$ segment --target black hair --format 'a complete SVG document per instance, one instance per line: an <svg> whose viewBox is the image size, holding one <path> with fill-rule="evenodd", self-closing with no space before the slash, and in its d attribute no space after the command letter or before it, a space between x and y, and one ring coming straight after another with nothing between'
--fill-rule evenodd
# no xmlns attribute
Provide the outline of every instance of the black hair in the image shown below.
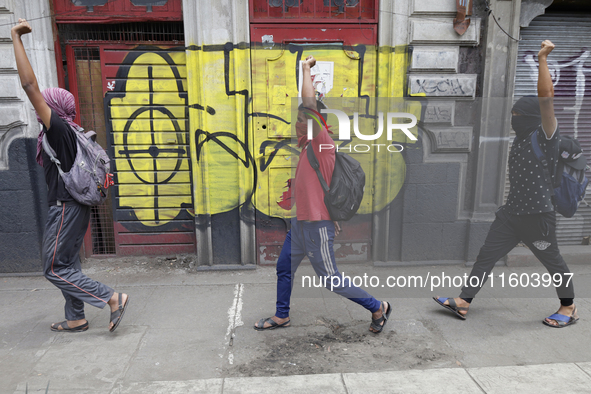
<svg viewBox="0 0 591 394"><path fill-rule="evenodd" d="M320 111L322 109L326 109L327 107L322 101L318 100L316 100L316 103L317 109L321 116L324 121L326 122L326 118L324 113L323 115ZM308 108L306 107L305 107L303 103L298 106L298 111L303 111Z"/></svg>

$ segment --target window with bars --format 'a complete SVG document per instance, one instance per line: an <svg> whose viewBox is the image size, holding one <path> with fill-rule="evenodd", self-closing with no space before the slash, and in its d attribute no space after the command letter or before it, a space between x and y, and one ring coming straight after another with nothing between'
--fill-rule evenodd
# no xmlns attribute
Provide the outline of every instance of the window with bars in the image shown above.
<svg viewBox="0 0 591 394"><path fill-rule="evenodd" d="M59 24L59 35L61 40L66 43L81 41L87 42L92 41L110 42L114 43L118 42L147 43L171 43L184 41L184 28L182 22L156 22L144 23L139 22L135 23L115 24Z"/></svg>

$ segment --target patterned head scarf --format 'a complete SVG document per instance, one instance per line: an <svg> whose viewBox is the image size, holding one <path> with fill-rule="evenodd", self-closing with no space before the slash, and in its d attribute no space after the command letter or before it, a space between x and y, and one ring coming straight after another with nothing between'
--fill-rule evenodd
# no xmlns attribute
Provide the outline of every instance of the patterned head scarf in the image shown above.
<svg viewBox="0 0 591 394"><path fill-rule="evenodd" d="M83 129L73 121L76 115L76 108L74 95L66 90L61 88L46 88L41 94L50 108L62 119L67 123L77 132ZM42 146L42 141L44 133L44 129L42 129L38 137L36 161L39 165L43 166L43 161L41 153L43 149ZM43 122L36 112L37 119L42 126Z"/></svg>

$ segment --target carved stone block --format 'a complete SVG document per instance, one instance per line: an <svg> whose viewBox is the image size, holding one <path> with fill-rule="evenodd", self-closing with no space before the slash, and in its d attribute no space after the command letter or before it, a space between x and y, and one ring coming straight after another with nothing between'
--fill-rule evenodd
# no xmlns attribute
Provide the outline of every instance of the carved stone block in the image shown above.
<svg viewBox="0 0 591 394"><path fill-rule="evenodd" d="M0 13L6 13L11 12L15 9L14 8L13 0L0 0Z"/></svg>
<svg viewBox="0 0 591 394"><path fill-rule="evenodd" d="M14 51L12 46L8 44L0 44L0 73L16 73L16 64L14 55Z"/></svg>
<svg viewBox="0 0 591 394"><path fill-rule="evenodd" d="M467 45L475 46L479 44L480 36L480 28L481 22L480 18L476 18L472 17L470 26L466 32L461 36L456 33L453 27L453 18L441 18L440 20L419 18L411 18L410 25L410 40L411 44L428 44Z"/></svg>
<svg viewBox="0 0 591 394"><path fill-rule="evenodd" d="M449 102L431 101L427 103L424 114L421 120L426 124L445 124L452 125L454 120L455 106L455 102Z"/></svg>
<svg viewBox="0 0 591 394"><path fill-rule="evenodd" d="M456 0L439 0L435 1L431 0L414 0L412 6L412 14L440 14L444 13L446 14L455 16L456 12Z"/></svg>
<svg viewBox="0 0 591 394"><path fill-rule="evenodd" d="M459 47L423 46L414 48L412 54L411 71L421 71L442 72L440 71L454 72L458 72L459 51Z"/></svg>
<svg viewBox="0 0 591 394"><path fill-rule="evenodd" d="M0 13L0 42L12 42L11 37L11 29L14 23L14 15L7 13Z"/></svg>
<svg viewBox="0 0 591 394"><path fill-rule="evenodd" d="M431 153L467 153L471 151L471 146L473 131L473 127L428 127L426 131L431 141Z"/></svg>
<svg viewBox="0 0 591 394"><path fill-rule="evenodd" d="M21 97L21 87L20 80L17 74L7 74L3 75L0 75L0 101L19 101Z"/></svg>
<svg viewBox="0 0 591 394"><path fill-rule="evenodd" d="M411 96L442 97L475 97L476 90L477 74L433 75L410 74L408 80L409 92Z"/></svg>

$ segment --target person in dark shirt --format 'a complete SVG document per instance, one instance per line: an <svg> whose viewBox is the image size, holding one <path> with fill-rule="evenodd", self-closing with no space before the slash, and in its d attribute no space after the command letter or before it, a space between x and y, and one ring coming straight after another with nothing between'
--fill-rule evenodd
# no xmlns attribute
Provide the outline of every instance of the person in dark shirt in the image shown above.
<svg viewBox="0 0 591 394"><path fill-rule="evenodd" d="M67 191L56 167L42 148L41 142L45 134L59 161L60 160L63 171L68 172L73 165L77 152L76 133L82 129L73 121L76 114L74 96L62 88L50 88L41 92L20 37L33 31L25 19L19 19L19 23L12 28L11 32L18 72L22 86L36 111L38 119L43 127L38 137L36 161L43 166L48 190L49 209L43 243L44 276L62 291L65 301L65 321L52 324L50 328L54 331L73 332L85 331L90 327L84 313L84 302L100 308L109 305L111 312L109 328L111 332L117 328L125 311L129 298L127 294L115 292L113 289L82 274L79 252L90 219L90 207L77 203Z"/></svg>
<svg viewBox="0 0 591 394"><path fill-rule="evenodd" d="M307 149L313 149L319 163L319 167L324 179L331 180L335 164L335 149L320 150L320 146L335 146L326 128L314 123L312 133L313 138L309 139L307 132L307 114L314 113L318 116L318 105L324 105L316 100L310 69L317 63L313 56L309 56L302 63L302 105L299 109L296 130L298 141L298 147L302 148L296 170L295 181L296 218L292 219L292 226L287 235L277 262L277 288L276 311L274 316L261 319L254 324L254 329L260 331L290 326L290 302L295 273L304 257L308 257L317 275L326 280L325 285L330 290L359 304L371 313L372 319L369 330L377 334L382 331L392 311L390 303L376 299L364 290L353 285L350 280L339 273L334 255L333 242L340 229L338 222L332 222L324 201L324 193L317 174L312 168L307 156Z"/></svg>
<svg viewBox="0 0 591 394"><path fill-rule="evenodd" d="M546 58L554 48L554 44L547 39L542 44L539 52L538 97L523 97L513 105L511 123L516 135L509 156L509 169L510 191L505 205L498 209L484 244L480 251L466 284L457 298L434 297L436 302L455 313L459 317L465 320L471 302L488 278L496 262L514 248L519 242L523 242L546 268L555 282L557 294L560 300L560 307L556 313L544 319L543 323L549 326L560 328L573 324L579 319L574 302L574 292L571 274L558 248L556 234L556 215L552 199L552 184L549 184L544 172L544 167L532 149L531 136L535 132L541 149L544 153L553 183L558 161L559 131L554 113L553 98L554 94L552 81Z"/></svg>

